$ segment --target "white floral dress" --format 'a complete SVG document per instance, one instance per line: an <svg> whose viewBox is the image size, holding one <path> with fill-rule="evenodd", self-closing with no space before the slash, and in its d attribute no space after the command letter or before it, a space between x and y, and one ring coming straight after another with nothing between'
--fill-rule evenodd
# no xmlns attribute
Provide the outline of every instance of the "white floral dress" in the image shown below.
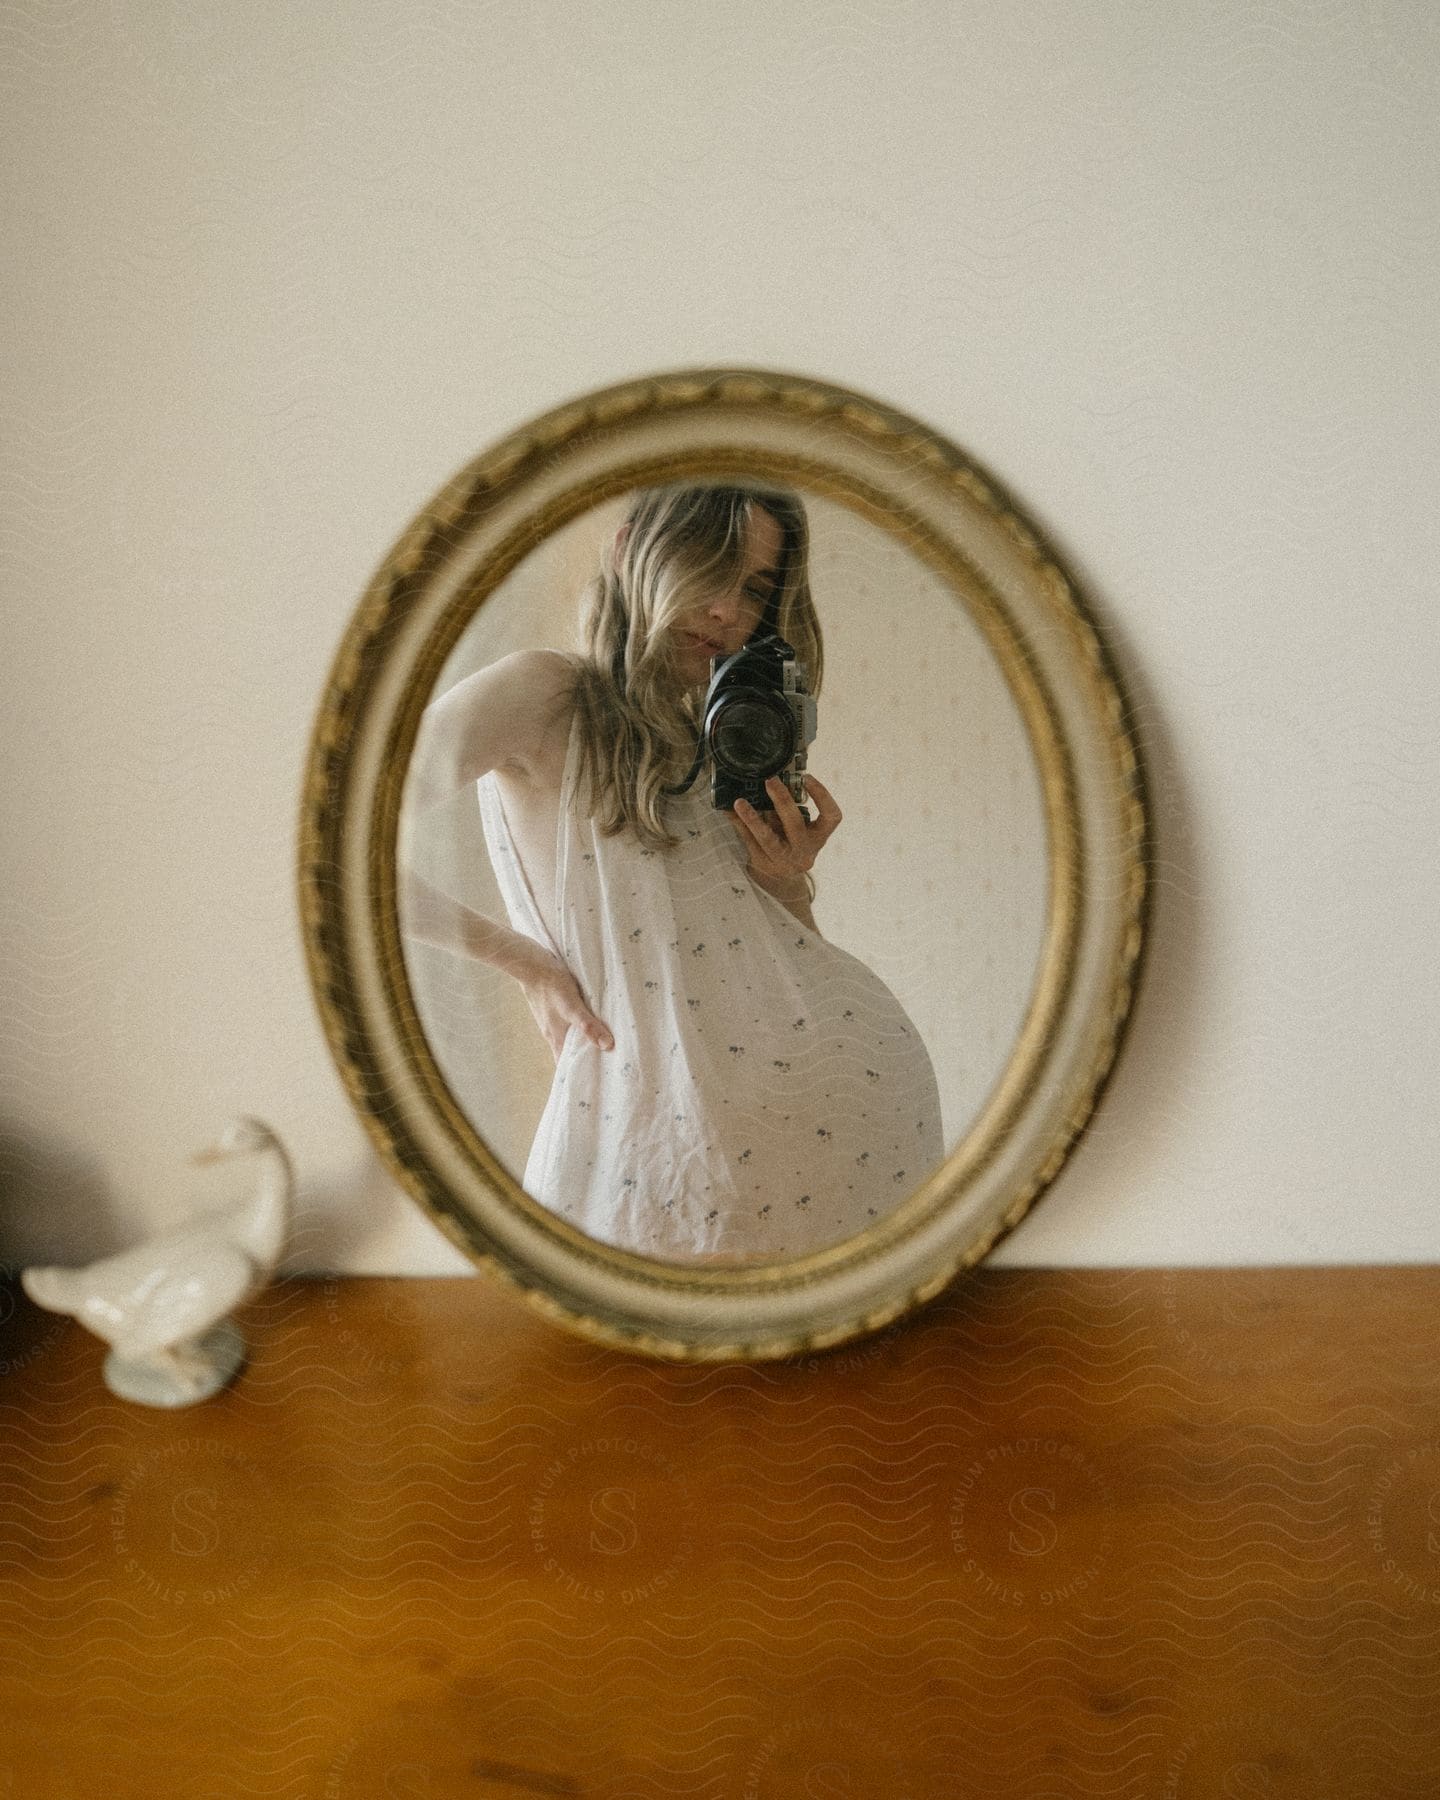
<svg viewBox="0 0 1440 1800"><path fill-rule="evenodd" d="M575 808L580 728L571 726L557 825L556 890L558 942L545 924L520 861L493 774L477 783L482 826L511 925L557 953L573 972L587 1004L610 1028L616 1048L603 1051L573 1027L564 1043L522 1180L533 1198L597 1239L644 1255L678 1260L796 1256L852 1236L894 1208L942 1159L943 1135L936 1075L918 1031L892 992L863 962L809 930L749 878L736 829L712 804L704 768L686 794L665 800L667 824L681 839L672 851L644 849L628 832L605 838Z"/></svg>

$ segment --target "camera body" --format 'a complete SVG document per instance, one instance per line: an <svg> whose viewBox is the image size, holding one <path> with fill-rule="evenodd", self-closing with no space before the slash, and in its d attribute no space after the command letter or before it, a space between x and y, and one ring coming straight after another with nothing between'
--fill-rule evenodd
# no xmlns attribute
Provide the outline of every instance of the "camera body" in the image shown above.
<svg viewBox="0 0 1440 1800"><path fill-rule="evenodd" d="M817 734L817 709L804 666L789 643L772 630L760 629L737 653L711 659L711 675L704 705L702 739L710 758L712 805L726 810L742 797L759 811L774 809L764 783L772 774L782 777L803 814L808 796L803 781L808 748Z"/></svg>

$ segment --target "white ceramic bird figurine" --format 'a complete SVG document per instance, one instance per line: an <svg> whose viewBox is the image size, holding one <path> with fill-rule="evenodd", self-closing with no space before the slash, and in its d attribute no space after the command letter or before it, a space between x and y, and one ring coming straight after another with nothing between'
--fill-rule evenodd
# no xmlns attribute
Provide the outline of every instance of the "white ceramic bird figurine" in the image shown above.
<svg viewBox="0 0 1440 1800"><path fill-rule="evenodd" d="M293 1168L278 1135L256 1118L234 1119L216 1143L191 1158L198 1165L250 1155L263 1159L257 1190L248 1201L199 1215L189 1223L128 1250L79 1268L33 1267L22 1272L23 1289L41 1308L70 1315L112 1346L102 1368L106 1385L118 1396L152 1406L178 1408L206 1399L233 1378L245 1359L245 1338L227 1315L267 1283L285 1247L294 1195Z"/></svg>

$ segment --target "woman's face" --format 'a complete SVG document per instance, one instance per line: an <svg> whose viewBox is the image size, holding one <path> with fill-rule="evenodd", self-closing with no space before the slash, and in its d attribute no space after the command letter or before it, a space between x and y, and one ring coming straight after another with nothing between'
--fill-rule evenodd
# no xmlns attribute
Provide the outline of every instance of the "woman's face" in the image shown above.
<svg viewBox="0 0 1440 1800"><path fill-rule="evenodd" d="M743 647L761 619L767 603L781 579L782 531L774 516L757 506L753 508L747 527L744 559L732 586L711 596L708 602L677 619L670 628L683 678L688 686L708 682L712 656L728 656Z"/></svg>

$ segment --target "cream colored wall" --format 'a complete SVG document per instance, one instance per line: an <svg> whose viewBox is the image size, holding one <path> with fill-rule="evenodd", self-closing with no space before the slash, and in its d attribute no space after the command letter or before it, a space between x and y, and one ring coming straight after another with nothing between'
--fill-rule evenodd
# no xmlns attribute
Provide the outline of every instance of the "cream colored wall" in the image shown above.
<svg viewBox="0 0 1440 1800"><path fill-rule="evenodd" d="M722 30L695 34L689 9L653 4L456 9L378 1L345 9L73 7L29 21L0 124L9 273L1 556L10 623L3 673L4 980L9 1026L0 1043L0 1186L5 1257L78 1259L174 1219L236 1178L188 1171L180 1159L237 1109L270 1117L292 1143L304 1180L293 1266L438 1272L460 1261L376 1167L327 1055L304 975L291 864L306 738L331 656L367 577L412 513L474 452L539 410L598 385L668 366L741 361L833 378L912 411L975 452L1054 536L1111 624L1145 732L1160 828L1153 947L1136 1028L1094 1127L1053 1192L996 1260L1056 1264L1434 1259L1436 1255L1436 707L1436 166L1440 49L1429 9L1400 0L1285 7L1102 6L732 4Z"/></svg>

